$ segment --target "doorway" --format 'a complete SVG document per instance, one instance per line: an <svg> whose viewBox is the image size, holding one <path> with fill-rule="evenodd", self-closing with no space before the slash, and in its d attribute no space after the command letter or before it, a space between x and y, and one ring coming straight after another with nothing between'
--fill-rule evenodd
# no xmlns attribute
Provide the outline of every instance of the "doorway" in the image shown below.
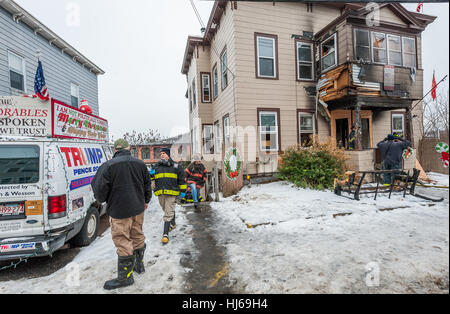
<svg viewBox="0 0 450 314"><path fill-rule="evenodd" d="M368 149L371 147L370 132L370 126L369 119L363 118L362 120L361 118L362 126L362 146L364 150Z"/></svg>
<svg viewBox="0 0 450 314"><path fill-rule="evenodd" d="M336 142L338 147L341 148L348 148L348 142L349 132L348 128L349 124L347 117L343 119L336 119Z"/></svg>

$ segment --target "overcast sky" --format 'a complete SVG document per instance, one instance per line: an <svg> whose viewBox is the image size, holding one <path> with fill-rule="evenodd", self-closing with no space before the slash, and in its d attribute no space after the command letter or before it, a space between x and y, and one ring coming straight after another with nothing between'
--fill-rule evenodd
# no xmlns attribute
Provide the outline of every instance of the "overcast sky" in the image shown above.
<svg viewBox="0 0 450 314"><path fill-rule="evenodd" d="M181 67L188 35L200 35L200 26L189 0L132 0L126 1L108 0L16 0L20 5L107 73L99 78L99 91L100 115L109 121L111 134L116 139L131 130L144 131L151 128L160 130L164 136L172 136L189 131L188 107L186 97L186 78L181 73ZM438 17L435 23L431 24L423 34L423 65L425 70L424 85L426 92L431 88L432 73L435 68L437 81L449 72L449 3L434 4L424 3L424 13ZM204 22L208 21L213 2L205 0L194 0ZM417 4L404 4L410 10L415 10ZM440 92L448 91L448 79L445 86L440 87Z"/></svg>

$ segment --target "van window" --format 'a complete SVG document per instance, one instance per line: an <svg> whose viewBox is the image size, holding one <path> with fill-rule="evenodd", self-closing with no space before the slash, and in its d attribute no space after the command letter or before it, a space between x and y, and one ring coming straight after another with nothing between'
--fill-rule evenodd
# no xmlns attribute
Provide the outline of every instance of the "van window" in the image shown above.
<svg viewBox="0 0 450 314"><path fill-rule="evenodd" d="M15 184L28 184L37 183L39 180L39 147L34 145L2 145L0 148L0 185Z"/></svg>

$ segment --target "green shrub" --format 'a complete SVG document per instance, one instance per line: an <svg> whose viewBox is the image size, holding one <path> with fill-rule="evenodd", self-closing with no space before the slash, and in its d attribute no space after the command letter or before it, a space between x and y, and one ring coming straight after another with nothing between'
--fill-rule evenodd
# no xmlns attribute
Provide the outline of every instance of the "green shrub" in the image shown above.
<svg viewBox="0 0 450 314"><path fill-rule="evenodd" d="M329 140L324 143L319 143L317 139L312 147L292 147L285 151L282 157L281 165L279 167L279 178L293 183L298 187L315 189L320 190L329 189L334 186L334 180L343 176L345 172L345 162L344 151L335 147Z"/></svg>

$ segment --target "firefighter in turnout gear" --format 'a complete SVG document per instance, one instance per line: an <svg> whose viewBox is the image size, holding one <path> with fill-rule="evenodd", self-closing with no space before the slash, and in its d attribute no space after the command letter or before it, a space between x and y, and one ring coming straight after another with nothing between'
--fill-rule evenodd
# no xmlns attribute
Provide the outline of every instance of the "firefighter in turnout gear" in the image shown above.
<svg viewBox="0 0 450 314"><path fill-rule="evenodd" d="M184 169L170 158L170 148L164 148L161 152L161 159L157 164L153 166L150 173L151 177L155 182L154 195L158 197L161 206L164 212L164 225L162 243L166 245L169 241L169 232L176 228L175 213L176 200L178 196L184 198L187 186L185 180Z"/></svg>
<svg viewBox="0 0 450 314"><path fill-rule="evenodd" d="M205 185L206 179L207 171L205 167L201 162L201 158L197 155L193 157L193 161L185 170L186 174L186 178L187 184L190 190L191 197L195 207L197 210L198 203L203 201L202 196L201 198L200 192L201 188ZM184 201L188 202L192 200L191 199Z"/></svg>

